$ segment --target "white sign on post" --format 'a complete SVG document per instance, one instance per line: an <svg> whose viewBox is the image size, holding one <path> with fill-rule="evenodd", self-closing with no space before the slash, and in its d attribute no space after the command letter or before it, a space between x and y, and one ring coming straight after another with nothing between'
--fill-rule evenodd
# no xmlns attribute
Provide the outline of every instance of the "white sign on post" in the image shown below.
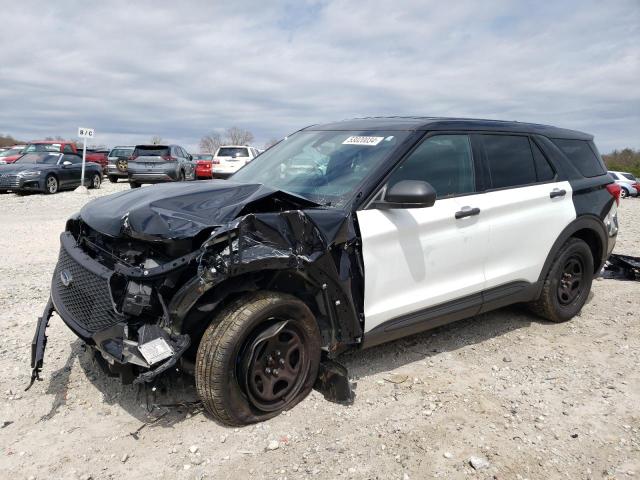
<svg viewBox="0 0 640 480"><path fill-rule="evenodd" d="M93 138L95 133L95 129L79 127L78 130L78 137L83 138Z"/></svg>
<svg viewBox="0 0 640 480"><path fill-rule="evenodd" d="M81 184L78 190L81 191L85 191L86 189L84 182L85 175L86 153L86 146L87 138L94 138L95 133L94 129L90 128L78 127L78 137L83 138L83 150L82 159L81 180Z"/></svg>

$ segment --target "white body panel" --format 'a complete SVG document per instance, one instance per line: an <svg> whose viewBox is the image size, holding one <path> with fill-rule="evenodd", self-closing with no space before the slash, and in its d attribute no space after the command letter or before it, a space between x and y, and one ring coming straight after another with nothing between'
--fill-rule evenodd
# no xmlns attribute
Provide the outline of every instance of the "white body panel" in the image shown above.
<svg viewBox="0 0 640 480"><path fill-rule="evenodd" d="M572 190L569 182L565 181L494 191L470 197L471 206L480 208L482 220L488 224L489 231L490 253L487 257L485 265L486 289L516 281L526 281L532 283L537 281L545 261L554 243L560 234L576 217L575 209L572 199ZM567 194L552 199L549 195L553 189L565 190Z"/></svg>
<svg viewBox="0 0 640 480"><path fill-rule="evenodd" d="M570 182L555 182L439 200L432 207L420 209L366 210L357 213L362 239L365 283L364 306L366 332L391 319L512 282L519 281L536 282L552 246L564 228L576 218ZM455 213L464 207L480 208L479 215L455 220ZM567 194L551 199L550 194L553 189L565 190Z"/></svg>
<svg viewBox="0 0 640 480"><path fill-rule="evenodd" d="M483 267L488 244L488 229L477 216L456 220L454 215L462 206L461 199L451 198L436 201L435 205L429 208L413 209L380 210L372 209L357 212L362 239L365 275L365 332L393 318L481 291L484 287Z"/></svg>

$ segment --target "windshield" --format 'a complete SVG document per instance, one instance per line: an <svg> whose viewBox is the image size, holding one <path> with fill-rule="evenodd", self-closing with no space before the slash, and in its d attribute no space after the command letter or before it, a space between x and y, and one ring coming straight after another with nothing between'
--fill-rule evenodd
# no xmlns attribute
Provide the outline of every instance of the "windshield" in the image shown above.
<svg viewBox="0 0 640 480"><path fill-rule="evenodd" d="M25 153L34 152L61 152L61 144L55 143L53 144L29 144L24 150Z"/></svg>
<svg viewBox="0 0 640 480"><path fill-rule="evenodd" d="M48 153L43 152L39 153L29 153L24 155L18 159L15 163L26 164L57 164L58 160L60 159L61 155L60 153Z"/></svg>
<svg viewBox="0 0 640 480"><path fill-rule="evenodd" d="M252 183L261 183L273 188L293 193L324 205L339 206L345 205L370 173L386 160L395 149L411 133L404 131L376 131L372 132L352 131L302 131L288 137L262 154L231 177L232 181Z"/></svg>
<svg viewBox="0 0 640 480"><path fill-rule="evenodd" d="M213 155L207 154L200 154L196 155L193 155L193 159L196 160L211 160L213 159Z"/></svg>
<svg viewBox="0 0 640 480"><path fill-rule="evenodd" d="M133 151L133 149L113 149L109 154L110 157L128 157L132 155Z"/></svg>
<svg viewBox="0 0 640 480"><path fill-rule="evenodd" d="M217 152L216 156L221 157L249 157L248 152L246 148L222 147Z"/></svg>
<svg viewBox="0 0 640 480"><path fill-rule="evenodd" d="M0 152L0 157L6 157L16 155L18 155L23 151L24 147L21 147L17 148L11 148L2 152Z"/></svg>

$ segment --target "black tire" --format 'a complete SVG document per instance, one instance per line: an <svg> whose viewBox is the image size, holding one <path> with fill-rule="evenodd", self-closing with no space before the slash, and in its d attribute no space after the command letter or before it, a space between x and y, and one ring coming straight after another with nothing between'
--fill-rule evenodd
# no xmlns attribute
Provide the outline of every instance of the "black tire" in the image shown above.
<svg viewBox="0 0 640 480"><path fill-rule="evenodd" d="M94 189L100 189L101 185L101 180L102 180L101 176L97 173L94 173L91 178L91 182L90 183L89 188Z"/></svg>
<svg viewBox="0 0 640 480"><path fill-rule="evenodd" d="M113 175L109 175L108 178L108 180L112 183L117 183L118 181L118 177Z"/></svg>
<svg viewBox="0 0 640 480"><path fill-rule="evenodd" d="M537 315L552 322L563 322L569 320L579 313L587 300L591 287L594 274L594 260L590 248L582 239L570 238L562 247L557 254L545 279L541 295L538 300L529 304L529 308Z"/></svg>
<svg viewBox="0 0 640 480"><path fill-rule="evenodd" d="M245 295L232 302L221 311L205 331L197 350L195 378L197 390L207 411L220 423L236 426L267 420L292 407L308 395L316 379L321 353L321 337L315 317L304 303L292 295L273 292L258 292ZM260 336L279 328L278 332L261 341ZM279 348L287 349L283 355Z"/></svg>
<svg viewBox="0 0 640 480"><path fill-rule="evenodd" d="M59 190L59 185L58 178L51 174L46 177L45 182L45 193L48 194L54 194L58 192Z"/></svg>
<svg viewBox="0 0 640 480"><path fill-rule="evenodd" d="M180 170L178 177L178 181L180 182L184 182L186 179L185 174L183 170Z"/></svg>
<svg viewBox="0 0 640 480"><path fill-rule="evenodd" d="M132 187L132 189L139 188L141 185L139 183L130 181L129 184L131 189Z"/></svg>
<svg viewBox="0 0 640 480"><path fill-rule="evenodd" d="M629 191L624 187L622 187L620 193L620 198L628 198L629 196Z"/></svg>

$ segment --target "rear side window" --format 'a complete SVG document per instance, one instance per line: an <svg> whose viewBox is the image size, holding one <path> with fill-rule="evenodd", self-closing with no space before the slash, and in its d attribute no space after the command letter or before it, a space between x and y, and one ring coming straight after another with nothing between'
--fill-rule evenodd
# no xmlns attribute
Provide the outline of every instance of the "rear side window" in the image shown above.
<svg viewBox="0 0 640 480"><path fill-rule="evenodd" d="M140 146L135 148L134 156L169 156L170 154L169 147L165 146Z"/></svg>
<svg viewBox="0 0 640 480"><path fill-rule="evenodd" d="M467 135L437 135L427 139L403 161L399 168L393 172L387 184L389 188L403 180L418 180L430 183L436 191L438 199L461 194L470 193L475 190L475 179L470 142Z"/></svg>
<svg viewBox="0 0 640 480"><path fill-rule="evenodd" d="M557 139L551 139L554 144L559 148L582 175L586 177L592 177L605 174L602 164L592 149L587 141L579 140Z"/></svg>
<svg viewBox="0 0 640 480"><path fill-rule="evenodd" d="M544 155L539 148L534 142L531 142L531 146L533 151L534 158L537 177L538 182L552 181L555 177L555 172Z"/></svg>
<svg viewBox="0 0 640 480"><path fill-rule="evenodd" d="M634 181L636 181L636 179L632 174L626 173L622 173L622 176L629 180Z"/></svg>
<svg viewBox="0 0 640 480"><path fill-rule="evenodd" d="M536 183L537 180L533 157L528 137L522 136L499 135L481 135L488 164L492 188L499 188L512 187Z"/></svg>

